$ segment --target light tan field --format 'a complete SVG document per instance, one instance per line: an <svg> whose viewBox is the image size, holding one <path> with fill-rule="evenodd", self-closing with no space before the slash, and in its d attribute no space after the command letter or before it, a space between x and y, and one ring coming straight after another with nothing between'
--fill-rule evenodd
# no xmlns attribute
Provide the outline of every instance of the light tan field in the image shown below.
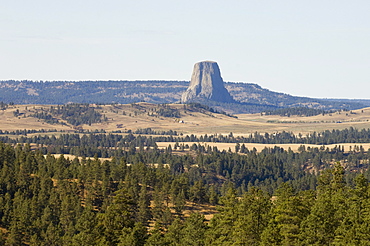
<svg viewBox="0 0 370 246"><path fill-rule="evenodd" d="M52 125L48 124L41 120L32 117L28 117L24 118L23 116L17 117L14 116L13 112L17 109L21 112L27 112L26 107L31 110L33 106L37 107L41 107L43 106L35 105L16 105L13 107L11 107L5 110L0 110L0 130L6 131L5 130L11 131L29 129L56 129L60 130L65 128L60 127L60 125Z"/></svg>
<svg viewBox="0 0 370 246"><path fill-rule="evenodd" d="M370 108L362 108L364 109L354 110L350 112L338 112L327 115L320 115L308 117L293 116L289 117L275 116L263 116L260 114L243 114L237 115L239 119L245 121L258 123L265 124L266 129L270 129L265 132L273 132L275 128L277 132L278 131L291 131L295 133L310 133L314 131L319 132L326 130L339 129L343 129L351 127L358 128L356 129L370 128Z"/></svg>
<svg viewBox="0 0 370 246"><path fill-rule="evenodd" d="M326 145L303 144L266 144L250 143L244 143L245 147L251 150L256 147L257 153L261 151L265 148L273 148L276 146L283 148L284 150L288 150L289 148L294 152L298 152L298 148L303 145L307 148L309 147L314 148L320 148L322 147L332 149L337 146L337 147L342 146L344 147L344 151L349 151L356 146L362 146L367 151L370 147L370 143L361 143L357 144L351 143L346 143ZM194 143L198 145L199 144L203 146L208 147L206 146L217 147L221 151L223 150L228 151L229 149L233 152L235 152L236 143L224 143L202 142L200 143L196 142L179 142L180 146L182 144L186 145L187 144L190 148ZM170 145L173 150L174 148L174 144L176 143L170 142L157 142L158 148L164 149Z"/></svg>
<svg viewBox="0 0 370 246"><path fill-rule="evenodd" d="M83 158L84 157L79 157L74 155L68 154L63 154L63 155L65 159L73 160L77 157L80 162ZM107 160L107 161L111 161L113 159L111 158L97 158L102 162L103 162ZM62 154L53 154L51 155L58 159ZM87 157L86 160L88 159L92 159L95 157ZM45 157L47 156L45 155L44 155Z"/></svg>
<svg viewBox="0 0 370 246"><path fill-rule="evenodd" d="M334 113L331 115L321 115L310 117L302 117L294 116L290 117L272 116L263 116L260 114L246 114L236 115L238 119L224 115L207 112L191 112L184 109L184 105L178 104L171 104L170 107L179 109L181 113L181 118L173 118L149 115L158 105L146 103L136 103L138 104L116 105L103 105L100 109L96 109L110 119L106 122L89 125L83 125L82 129L99 130L103 129L108 132L120 130L134 130L142 128L151 128L157 131L175 130L184 134L228 134L232 131L234 135L248 135L255 132L267 133L286 131L305 134L315 131L320 132L325 130L342 129L352 127L359 129L366 128L370 128L370 108L366 108L349 112ZM74 132L74 127L69 125L65 126L58 124L47 124L44 120L40 120L32 117L27 117L37 108L47 108L51 105L16 105L6 110L0 110L0 130L7 130L11 131L27 129L54 129ZM22 115L16 118L13 113L17 108Z"/></svg>

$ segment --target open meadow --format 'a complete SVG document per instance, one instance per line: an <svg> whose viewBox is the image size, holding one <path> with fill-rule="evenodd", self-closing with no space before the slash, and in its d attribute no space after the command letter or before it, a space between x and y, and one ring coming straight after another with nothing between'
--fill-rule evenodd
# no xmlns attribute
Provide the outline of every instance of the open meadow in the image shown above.
<svg viewBox="0 0 370 246"><path fill-rule="evenodd" d="M353 127L359 129L370 128L370 108L366 108L357 110L336 112L331 114L320 115L307 117L293 116L289 117L285 116L254 114L242 114L231 117L227 115L208 111L203 109L190 109L181 104L172 104L164 106L147 103L135 103L137 104L114 105L90 105L97 112L105 116L107 120L102 122L89 124L82 124L75 126L59 118L59 123L50 124L46 120L32 117L35 112L45 112L52 106L48 105L14 105L4 110L0 110L0 130L5 131L27 130L32 129L38 130L43 129L48 130L55 129L59 131L73 132L77 129L81 130L113 132L120 130L124 132L140 129L150 128L155 131L166 131L173 130L179 133L199 135L210 134L229 134L231 131L234 135L241 136L245 136L255 132L264 133L273 133L285 131L292 132L296 134L300 133L304 135L315 131L320 132L325 130L342 129ZM160 110L166 110L168 109L178 114L174 117L159 114ZM20 112L15 115L15 111Z"/></svg>
<svg viewBox="0 0 370 246"><path fill-rule="evenodd" d="M362 146L367 151L370 147L370 143L361 143L357 144L353 143L348 143L334 144L326 145L304 144L271 144L249 143L244 143L245 147L250 150L254 148L259 152L266 148L273 148L276 146L284 149L285 150L291 150L294 152L299 152L299 147L303 145L307 148L322 148L331 150L332 149L340 146L346 152L347 152L353 149L357 146ZM227 151L231 150L231 152L235 152L236 143L224 143L202 142L179 142L180 146L182 144L190 146L194 144L199 144L207 148L208 146L213 147L217 147L218 151L223 151L223 150ZM176 143L170 142L158 142L157 144L159 149L164 149L169 146L173 149Z"/></svg>

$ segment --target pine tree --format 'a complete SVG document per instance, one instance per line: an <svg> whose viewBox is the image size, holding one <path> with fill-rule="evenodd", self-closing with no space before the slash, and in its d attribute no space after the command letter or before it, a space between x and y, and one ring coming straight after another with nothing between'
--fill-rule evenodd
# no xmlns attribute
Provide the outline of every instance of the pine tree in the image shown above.
<svg viewBox="0 0 370 246"><path fill-rule="evenodd" d="M192 187L191 187L189 191L190 195L190 200L194 202L201 203L206 201L207 200L206 196L206 192L204 187L203 185L203 181L199 180L200 181L196 181Z"/></svg>
<svg viewBox="0 0 370 246"><path fill-rule="evenodd" d="M211 205L215 205L219 203L218 202L219 198L214 186L213 184L211 187L210 185L209 193L208 198L209 196L209 202Z"/></svg>
<svg viewBox="0 0 370 246"><path fill-rule="evenodd" d="M61 229L57 226L53 225L53 223L50 223L48 226L46 231L42 234L41 245L51 245L60 246L64 245L62 241L61 235L62 233Z"/></svg>
<svg viewBox="0 0 370 246"><path fill-rule="evenodd" d="M138 209L137 218L138 222L141 222L144 226L148 226L149 222L149 221L152 217L150 209L150 197L147 191L147 186L146 184L142 184L140 193L138 201Z"/></svg>
<svg viewBox="0 0 370 246"><path fill-rule="evenodd" d="M340 225L348 209L346 201L348 194L344 180L344 169L339 163L332 169L326 170L319 176L319 184L317 190L317 198L311 209L310 213L304 221L302 221L301 236L305 244L314 245L328 245L332 243L335 236L335 232Z"/></svg>
<svg viewBox="0 0 370 246"><path fill-rule="evenodd" d="M181 245L187 246L201 246L205 244L205 233L207 229L207 225L205 223L205 219L203 215L196 213L191 213L189 217L185 220L185 222L181 231L182 237L181 241Z"/></svg>
<svg viewBox="0 0 370 246"><path fill-rule="evenodd" d="M356 177L356 187L351 190L350 198L345 201L348 203L348 208L344 217L340 225L335 232L334 245L370 245L370 206L369 185L366 179L362 173Z"/></svg>
<svg viewBox="0 0 370 246"><path fill-rule="evenodd" d="M235 222L238 216L237 209L239 205L239 201L236 195L236 190L230 185L226 193L220 200L221 205L218 208L219 213L215 214L210 223L210 229L206 232L205 237L206 235L205 241L207 245L232 245L234 242L234 238L232 237L232 233L234 229Z"/></svg>
<svg viewBox="0 0 370 246"><path fill-rule="evenodd" d="M150 235L149 235L147 240L146 241L145 246L161 246L166 245L164 241L164 234L162 228L161 230L161 226L157 221L154 226L154 229L150 231Z"/></svg>
<svg viewBox="0 0 370 246"><path fill-rule="evenodd" d="M147 230L145 226L144 226L140 223L135 223L135 226L132 228L124 228L120 237L119 238L119 242L116 246L142 246L145 244L147 237Z"/></svg>
<svg viewBox="0 0 370 246"><path fill-rule="evenodd" d="M268 225L262 234L262 245L299 245L300 227L301 223L309 213L309 207L305 207L300 196L294 194L293 188L287 183L283 183L280 188L276 192L276 199L272 208L270 216L271 216L271 220L269 221Z"/></svg>
<svg viewBox="0 0 370 246"><path fill-rule="evenodd" d="M178 218L176 218L168 228L168 229L164 236L164 240L165 244L163 245L181 245L182 237L182 233L183 225L182 221Z"/></svg>
<svg viewBox="0 0 370 246"><path fill-rule="evenodd" d="M232 235L235 240L235 245L259 245L261 238L262 231L267 227L268 222L270 218L270 210L272 205L271 200L269 195L254 187L251 187L249 191L245 193L240 201L237 212L238 215L234 225L234 230L232 231Z"/></svg>
<svg viewBox="0 0 370 246"><path fill-rule="evenodd" d="M124 228L133 228L135 223L134 220L134 215L136 208L136 204L130 196L126 190L122 189L117 191L112 203L107 208L104 214L102 214L99 222L102 229L104 237L103 240L110 242L110 245L115 245L119 242L119 238Z"/></svg>
<svg viewBox="0 0 370 246"><path fill-rule="evenodd" d="M22 245L22 240L23 236L21 230L18 229L22 226L21 225L20 223L16 221L12 221L11 228L10 226L10 231L5 245L10 246L17 246Z"/></svg>
<svg viewBox="0 0 370 246"><path fill-rule="evenodd" d="M96 239L99 234L96 230L97 226L97 220L96 215L93 211L93 206L92 208L91 204L86 204L81 215L82 216L79 216L75 227L78 232L73 238L73 245L79 246L80 245L93 245L95 244L97 239Z"/></svg>
<svg viewBox="0 0 370 246"><path fill-rule="evenodd" d="M174 208L178 216L182 216L182 211L184 210L186 202L185 199L184 190L181 190L179 194L175 195L174 193L173 196L174 196L173 201Z"/></svg>

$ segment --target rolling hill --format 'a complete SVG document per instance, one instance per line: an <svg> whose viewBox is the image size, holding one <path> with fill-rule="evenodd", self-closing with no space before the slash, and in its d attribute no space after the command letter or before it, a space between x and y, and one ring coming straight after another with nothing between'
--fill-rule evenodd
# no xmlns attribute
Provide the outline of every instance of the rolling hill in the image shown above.
<svg viewBox="0 0 370 246"><path fill-rule="evenodd" d="M31 81L11 81L0 81L0 100L7 103L12 102L16 104L56 104L79 103L102 103L100 104L115 103L124 104L138 102L159 103L174 103L179 102L182 94L189 85L189 81L82 81L78 82L74 81L35 82ZM274 92L252 83L244 83L226 82L225 86L233 97L239 103L234 103L228 104L210 101L201 103L232 113L254 113L272 109L292 107L305 107L318 108L327 110L332 109L347 109L349 110L362 108L370 105L370 100L326 99L319 99L304 97L298 97L282 93Z"/></svg>
<svg viewBox="0 0 370 246"><path fill-rule="evenodd" d="M211 109L195 105L169 104L154 104L142 102L129 104L112 104L102 105L90 104L87 111L77 110L69 109L65 106L59 110L57 105L10 105L6 108L0 110L0 123L2 131L12 131L30 129L51 131L55 129L59 131L72 132L83 130L94 132L112 132L119 131L126 132L141 129L150 128L155 131L175 131L186 134L228 134L232 132L238 135L246 135L256 132L265 132L272 133L285 131L299 133L319 132L324 130L341 129L352 127L359 129L370 128L370 107L351 111L343 111L327 114L307 117L299 116L289 116L254 114L238 114L234 116L218 113ZM75 106L85 108L84 104Z"/></svg>

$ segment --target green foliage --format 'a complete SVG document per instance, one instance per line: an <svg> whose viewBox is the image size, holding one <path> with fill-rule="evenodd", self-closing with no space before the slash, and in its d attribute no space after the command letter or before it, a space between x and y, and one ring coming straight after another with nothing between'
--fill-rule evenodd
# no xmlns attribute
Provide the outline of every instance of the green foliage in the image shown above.
<svg viewBox="0 0 370 246"><path fill-rule="evenodd" d="M265 149L259 153L253 150L243 154L197 148L198 154L177 156L157 149L144 149L136 151L121 149L118 155L110 161L101 162L96 155L94 159L70 160L63 156L56 158L39 150L32 150L29 144L13 146L0 142L0 227L4 232L0 237L0 245L58 245L370 245L370 220L369 171L365 170L359 176L349 163L361 158L361 163L369 163L369 154L357 150L349 154L322 149L302 150L298 154L278 148ZM62 144L76 145L90 141L100 147L112 145L116 136L87 136L79 138L65 135L48 141L58 141ZM190 208L192 202L207 207L209 203L218 204L217 212L208 224L200 213L183 214L184 210ZM316 158L328 163L319 174L317 187L311 181L317 177L302 170L302 165ZM118 141L134 148L145 140L128 135ZM347 160L346 169L338 163L330 167L333 159Z"/></svg>
<svg viewBox="0 0 370 246"><path fill-rule="evenodd" d="M15 105L12 103L8 104L3 102L2 100L0 103L0 110L4 110L8 108L10 105Z"/></svg>
<svg viewBox="0 0 370 246"><path fill-rule="evenodd" d="M234 238L237 245L257 245L261 240L261 235L267 226L269 220L271 216L270 211L272 206L271 199L269 195L254 187L251 187L249 191L244 194L237 209L237 219L235 222L235 228L232 234Z"/></svg>
<svg viewBox="0 0 370 246"><path fill-rule="evenodd" d="M153 129L149 128L145 128L143 129L138 129L133 132L135 134L140 134L157 135L178 135L177 131L170 130L166 131L154 131Z"/></svg>
<svg viewBox="0 0 370 246"><path fill-rule="evenodd" d="M169 117L180 118L180 111L176 109L172 108L165 104L158 105L159 109L156 110L157 115L165 117Z"/></svg>
<svg viewBox="0 0 370 246"><path fill-rule="evenodd" d="M184 109L188 111L195 112L207 113L209 112L214 113L223 114L227 116L237 118L237 117L230 114L228 114L222 110L217 110L207 105L211 104L210 103L210 101L204 101L205 104L203 104L196 102L189 103L185 105L184 104Z"/></svg>
<svg viewBox="0 0 370 246"><path fill-rule="evenodd" d="M348 187L345 186L344 177L344 170L338 163L333 170L327 170L320 176L316 202L313 205L310 213L302 223L302 237L304 238L304 242L308 244L327 245L334 240L336 231L346 215L346 212L348 208Z"/></svg>
<svg viewBox="0 0 370 246"><path fill-rule="evenodd" d="M297 135L291 132L284 131L272 134L266 133L261 134L257 132L248 136L240 136L234 137L232 134L226 135L219 134L215 135L200 135L202 136L189 135L173 138L175 137L156 137L155 141L174 142L174 141L181 142L212 142L235 143L251 143L274 144L311 144L324 145L346 143L366 143L370 142L370 129L356 129L352 127L341 130L327 130L323 132L315 132L305 135ZM244 150L240 152L242 153L246 151L244 145Z"/></svg>
<svg viewBox="0 0 370 246"><path fill-rule="evenodd" d="M44 120L48 123L53 124L64 124L58 120L57 116L74 126L85 124L91 125L93 123L99 123L106 120L99 112L95 111L94 107L92 107L88 104L68 104L66 105L59 105L55 107L51 105L50 109L43 109L45 108L37 109L34 113L29 115L29 116Z"/></svg>
<svg viewBox="0 0 370 246"><path fill-rule="evenodd" d="M273 202L275 203L272 209L270 214L271 218L266 228L261 235L262 239L262 245L299 245L300 237L300 227L302 220L304 220L309 213L310 207L304 206L308 203L303 199L307 198L294 193L293 189L288 183L283 183L276 192L277 199Z"/></svg>
<svg viewBox="0 0 370 246"><path fill-rule="evenodd" d="M328 114L336 112L332 110L328 111L320 109L304 107L294 107L292 108L285 108L267 111L262 112L261 114L268 115L277 115L290 117L292 115L303 116L307 117L309 116L313 116L321 114L323 115Z"/></svg>

